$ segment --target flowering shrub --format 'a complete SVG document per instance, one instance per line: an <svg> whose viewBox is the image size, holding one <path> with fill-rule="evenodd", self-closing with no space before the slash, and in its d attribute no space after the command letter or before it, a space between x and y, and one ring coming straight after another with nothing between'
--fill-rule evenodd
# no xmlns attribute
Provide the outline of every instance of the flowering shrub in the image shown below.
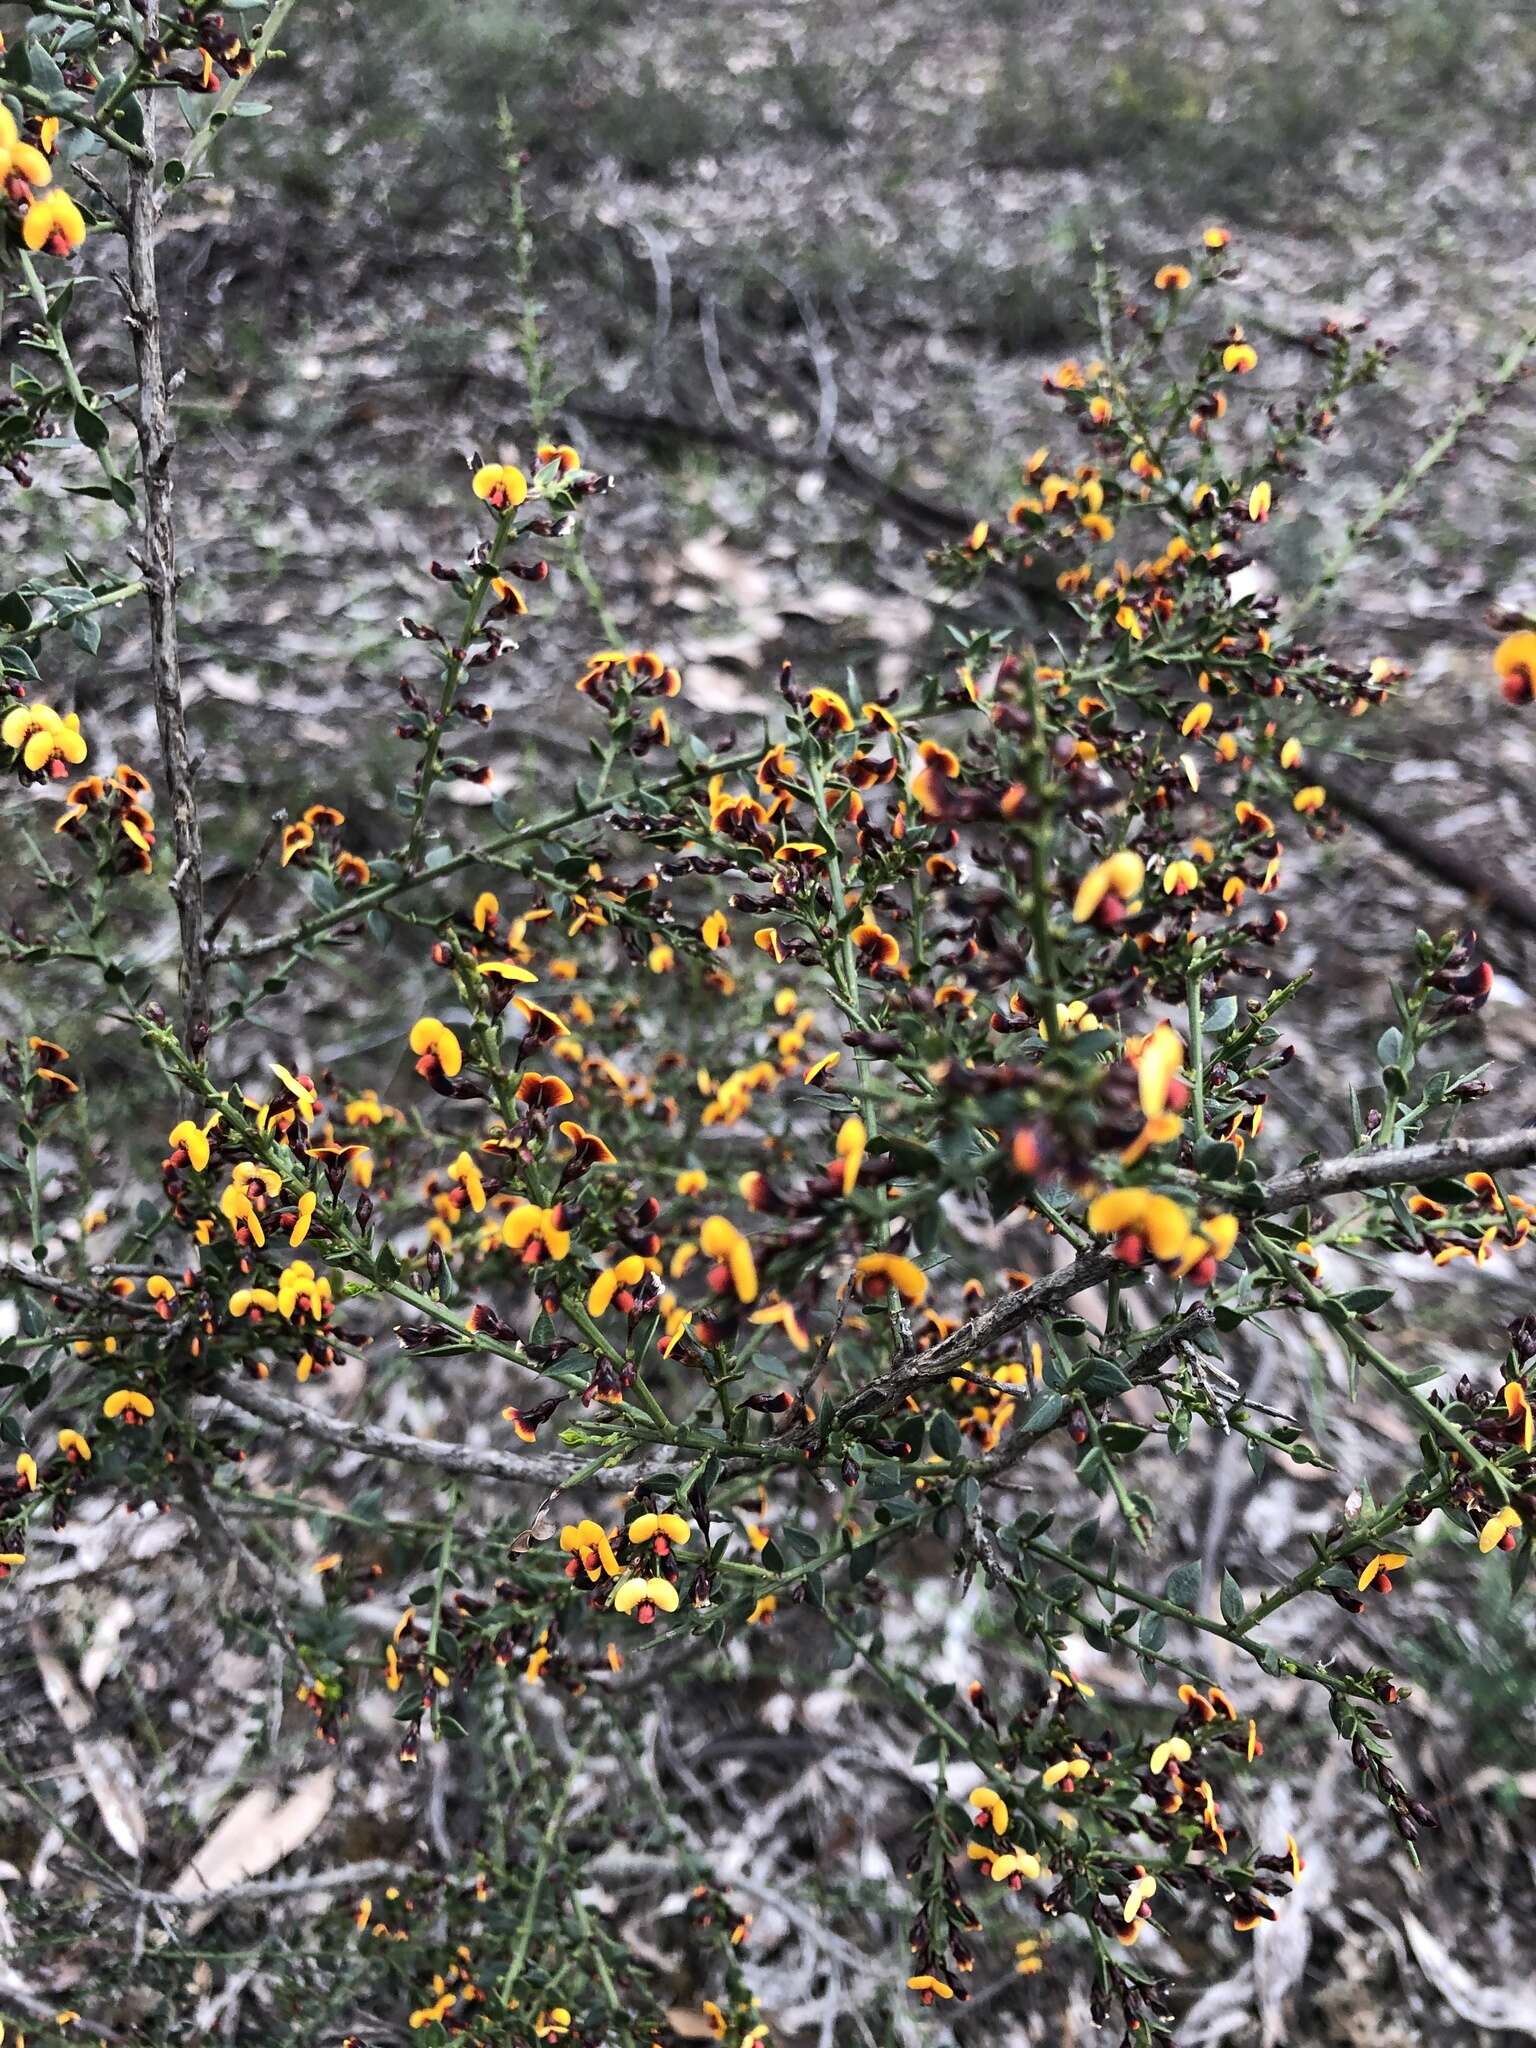
<svg viewBox="0 0 1536 2048"><path fill-rule="evenodd" d="M1053 1946L1127 2044L1169 2036L1172 1987L1137 1944L1148 1927L1258 1929L1285 1911L1307 1844L1258 1834L1236 1812L1264 1754L1244 1665L1308 1688L1404 1842L1435 1820L1392 1762L1393 1672L1306 1648L1310 1616L1386 1597L1436 1515L1476 1570L1526 1567L1536 1496L1529 1325L1519 1324L1448 1392L1429 1391L1378 1343L1393 1290L1338 1276L1371 1253L1479 1264L1524 1244L1531 1212L1501 1174L1536 1157L1536 1133L1452 1134L1481 1085L1453 1041L1492 983L1470 935L1416 935L1371 1106L1339 1101L1337 1156L1294 1160L1263 1131L1271 1077L1288 1062L1293 849L1340 830L1307 753L1324 721L1376 714L1399 675L1312 646L1241 577L1266 524L1384 351L1329 323L1303 401L1265 412L1262 350L1229 316L1233 253L1219 228L1136 297L1100 274L1101 352L1046 379L1052 422L1011 503L935 562L968 603L945 662L900 693L783 671L771 730L702 739L664 651L608 645L560 684L591 738L591 774L552 801L504 790L483 834L448 835L444 784L489 779L476 747L508 663L539 659L529 596L563 565L610 482L553 437L478 462L464 480L462 556L420 566L433 596L408 620L394 851L364 856L334 792L317 786L212 916L178 659L170 390L160 344L155 240L289 11L40 7L0 76L5 291L35 356L0 424L17 488L70 435L98 460L102 495L141 521L136 573L29 574L0 600L10 845L29 847L43 893L6 936L15 1030L5 1047L7 1265L2 1569L25 1599L35 1534L101 1501L184 1505L226 1547L321 1743L346 1746L392 1717L402 1800L428 1745L450 1745L481 1788L480 1831L449 1859L407 1835L381 1875L267 1961L254 2040L374 2039L762 2043L749 1922L661 1798L632 1724L635 1699L778 1658L846 1673L910 1739L909 1958L874 2025L954 2015L978 1982L1025 2003ZM1144 1568L1170 1460L1235 1434L1255 1461L1326 1462L1297 1426L1244 1397L1240 1334L1325 1327L1410 1419L1412 1451L1391 1494L1345 1500L1326 1538L1205 1610L1198 1564ZM160 761L117 765L112 731L60 705L49 672L60 634L93 651L106 611L147 606ZM382 946L430 971L430 1006L397 1018L396 1057L322 1060L285 995ZM112 1931L110 1888L75 1927L102 2037L190 2041L190 1954L173 1939L131 1957ZM286 1603L240 1530L302 1510L310 1443L379 1464L380 1481L338 1518L317 1604ZM136 369L137 464L71 355L73 257L120 233ZM114 1131L73 1022L95 1004L130 1026L164 1104L163 1138ZM651 1852L690 1895L680 1955L627 1939L602 1907L602 1856ZM978 1601L973 1683L930 1683L901 1620L905 1592L950 1579ZM181 953L178 992L116 954L112 928L171 898ZM472 1424L462 1441L380 1425L375 1396L404 1388L408 1407L451 1393ZM1137 1663L1146 1700L1112 1713L1074 1664L1084 1650ZM1049 631L979 623L1026 570L1050 589ZM109 1176L144 1196L134 1225L92 1230L81 1193ZM1505 696L1530 700L1536 637L1522 629L1497 651ZM626 1795L573 1822L581 1787L606 1761ZM388 1513L401 1466L423 1476L428 1512Z"/></svg>

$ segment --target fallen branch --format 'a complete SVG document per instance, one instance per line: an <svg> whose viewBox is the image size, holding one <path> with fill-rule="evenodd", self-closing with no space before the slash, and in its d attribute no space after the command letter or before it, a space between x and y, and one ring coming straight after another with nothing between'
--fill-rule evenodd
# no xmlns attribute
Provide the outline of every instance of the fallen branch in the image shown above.
<svg viewBox="0 0 1536 2048"><path fill-rule="evenodd" d="M370 1882L398 1871L399 1865L380 1858L290 1877L246 1882L218 1889L197 1891L151 1890L121 1883L109 1887L117 1894L142 1905L205 1912L209 1907L262 1903L324 1890L341 1889Z"/></svg>
<svg viewBox="0 0 1536 2048"><path fill-rule="evenodd" d="M1536 937L1536 907L1529 893L1487 862L1458 851L1455 846L1432 841L1396 809L1374 802L1347 779L1341 779L1340 767L1330 760L1318 762L1318 776L1326 783L1330 803L1347 818L1366 829L1412 865L1450 887L1465 893L1474 904L1482 905L1526 935Z"/></svg>

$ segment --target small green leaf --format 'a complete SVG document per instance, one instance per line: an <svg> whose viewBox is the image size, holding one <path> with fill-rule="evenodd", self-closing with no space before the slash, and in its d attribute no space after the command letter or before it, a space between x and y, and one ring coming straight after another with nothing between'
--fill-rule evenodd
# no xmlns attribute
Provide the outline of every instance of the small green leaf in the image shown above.
<svg viewBox="0 0 1536 2048"><path fill-rule="evenodd" d="M1223 1569L1220 1587L1220 1607L1223 1618L1231 1629L1242 1627L1246 1612L1243 1594L1231 1572Z"/></svg>
<svg viewBox="0 0 1536 2048"><path fill-rule="evenodd" d="M1339 1298L1352 1315L1368 1314L1392 1301L1394 1297L1392 1288L1377 1286L1368 1286L1348 1291Z"/></svg>
<svg viewBox="0 0 1536 2048"><path fill-rule="evenodd" d="M1040 1434L1051 1428L1060 1418L1066 1405L1062 1394L1046 1391L1037 1396L1026 1411L1020 1426L1026 1434Z"/></svg>
<svg viewBox="0 0 1536 2048"><path fill-rule="evenodd" d="M1188 1561L1179 1565L1170 1573L1166 1586L1166 1598L1184 1608L1193 1611L1199 1598L1202 1576L1201 1565L1195 1561Z"/></svg>

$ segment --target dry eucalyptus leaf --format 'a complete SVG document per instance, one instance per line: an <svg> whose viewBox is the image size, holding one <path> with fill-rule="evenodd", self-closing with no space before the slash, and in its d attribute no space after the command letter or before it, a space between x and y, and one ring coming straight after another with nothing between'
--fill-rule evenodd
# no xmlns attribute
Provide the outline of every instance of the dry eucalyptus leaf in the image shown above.
<svg viewBox="0 0 1536 2048"><path fill-rule="evenodd" d="M325 1818L335 1794L336 1768L329 1765L302 1778L288 1797L281 1801L270 1786L258 1786L243 1797L207 1839L171 1887L178 1897L189 1899L220 1891L261 1876L310 1839ZM188 1933L194 1933L213 1916L211 1908L188 1918Z"/></svg>
<svg viewBox="0 0 1536 2048"><path fill-rule="evenodd" d="M1413 1914L1405 1911L1402 1922L1410 1945L1431 1988L1461 2017L1477 2027L1497 2032L1517 2033L1536 2039L1536 1987L1529 1976L1511 1984L1480 1984L1427 1927Z"/></svg>
<svg viewBox="0 0 1536 2048"><path fill-rule="evenodd" d="M142 1854L147 1835L145 1813L132 1760L125 1746L113 1736L86 1736L93 1718L91 1705L39 1626L29 1631L33 1650L46 1695L70 1737L76 1766L111 1838L124 1854L136 1859Z"/></svg>

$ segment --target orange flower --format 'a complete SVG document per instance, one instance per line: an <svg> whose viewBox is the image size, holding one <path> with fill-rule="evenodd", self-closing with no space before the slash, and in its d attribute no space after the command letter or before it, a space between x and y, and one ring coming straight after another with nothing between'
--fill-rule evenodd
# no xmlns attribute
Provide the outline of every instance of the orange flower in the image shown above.
<svg viewBox="0 0 1536 2048"><path fill-rule="evenodd" d="M541 1074L529 1069L520 1078L515 1099L534 1111L548 1111L566 1106L574 1100L573 1092L566 1082L558 1076Z"/></svg>
<svg viewBox="0 0 1536 2048"><path fill-rule="evenodd" d="M810 692L808 709L811 719L826 730L845 733L853 730L855 721L846 699L836 691L826 688L815 688Z"/></svg>
<svg viewBox="0 0 1536 2048"><path fill-rule="evenodd" d="M564 1035L567 1025L562 1017L523 997L513 997L512 1005L525 1019L525 1030L521 1042L522 1048L531 1049Z"/></svg>
<svg viewBox="0 0 1536 2048"><path fill-rule="evenodd" d="M935 741L923 740L918 747L920 766L912 777L911 786L914 798L927 816L940 817L944 814L948 784L958 779L960 774L960 761L952 750Z"/></svg>
<svg viewBox="0 0 1536 2048"><path fill-rule="evenodd" d="M894 936L881 928L871 914L867 913L851 934L852 942L858 952L865 971L871 974L895 972L901 967L900 945Z"/></svg>
<svg viewBox="0 0 1536 2048"><path fill-rule="evenodd" d="M856 1262L855 1277L865 1299L880 1300L894 1290L908 1306L919 1306L926 1297L928 1285L926 1275L914 1262L900 1255L887 1252L875 1252L864 1255Z"/></svg>
<svg viewBox="0 0 1536 2048"><path fill-rule="evenodd" d="M567 1120L559 1125L560 1133L573 1145L574 1153L566 1171L566 1178L573 1178L595 1166L615 1163L615 1156L603 1140L593 1132L587 1130L578 1122Z"/></svg>

